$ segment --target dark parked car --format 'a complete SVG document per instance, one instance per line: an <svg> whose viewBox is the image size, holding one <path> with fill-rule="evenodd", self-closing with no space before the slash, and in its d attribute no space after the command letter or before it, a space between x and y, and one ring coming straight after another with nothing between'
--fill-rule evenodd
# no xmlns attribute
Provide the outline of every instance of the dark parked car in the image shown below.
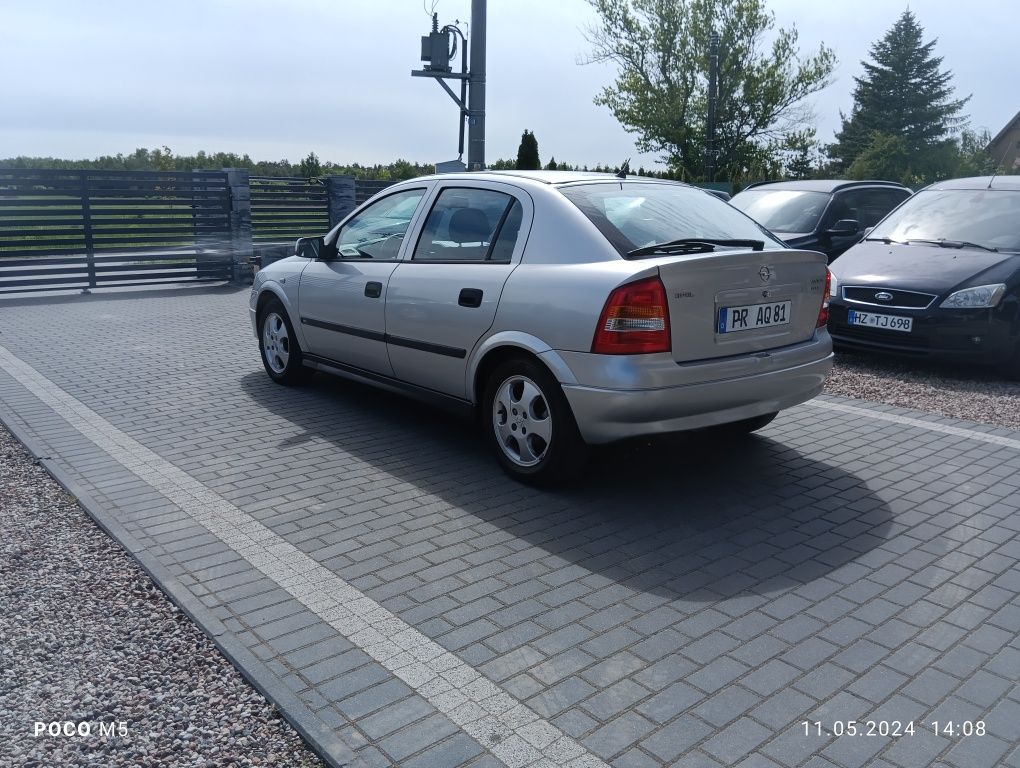
<svg viewBox="0 0 1020 768"><path fill-rule="evenodd" d="M875 227L861 243L853 247L832 266L829 331L838 345L893 353L1000 366L1013 378L1020 378L1020 176L999 176L959 179L933 184L915 195Z"/></svg>
<svg viewBox="0 0 1020 768"><path fill-rule="evenodd" d="M888 213L912 194L910 189L897 183L877 181L804 180L755 184L735 195L729 203L760 223L792 247L825 253L830 263L859 240L866 229L875 225Z"/></svg>

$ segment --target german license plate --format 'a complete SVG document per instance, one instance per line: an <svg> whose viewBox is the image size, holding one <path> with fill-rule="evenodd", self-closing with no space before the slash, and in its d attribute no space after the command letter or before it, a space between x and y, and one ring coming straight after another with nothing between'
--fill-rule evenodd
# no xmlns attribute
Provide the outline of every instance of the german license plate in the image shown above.
<svg viewBox="0 0 1020 768"><path fill-rule="evenodd" d="M911 332L913 318L909 317L878 314L853 310L848 311L848 324L853 325L904 332Z"/></svg>
<svg viewBox="0 0 1020 768"><path fill-rule="evenodd" d="M787 324L791 323L792 305L791 301L731 307L723 307L719 309L718 333L729 333Z"/></svg>

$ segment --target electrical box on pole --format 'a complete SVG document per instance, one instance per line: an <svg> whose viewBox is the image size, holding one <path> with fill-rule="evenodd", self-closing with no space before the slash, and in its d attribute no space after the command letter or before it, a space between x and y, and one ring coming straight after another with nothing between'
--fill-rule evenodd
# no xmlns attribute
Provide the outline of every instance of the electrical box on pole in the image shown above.
<svg viewBox="0 0 1020 768"><path fill-rule="evenodd" d="M426 62L425 71L451 73L450 60L450 34L447 30L439 31L438 26L438 15L433 13L433 28L430 34L421 38L421 61Z"/></svg>
<svg viewBox="0 0 1020 768"><path fill-rule="evenodd" d="M421 37L421 60L425 63L422 70L412 70L411 75L415 77L432 77L444 89L460 109L458 159L441 165L452 170L464 155L465 121L468 127L469 140L467 166L469 170L483 170L485 166L484 157L485 127L485 52L486 0L472 0L470 71L468 67L468 39L459 27L460 22L440 28L437 13L432 13L432 32ZM449 64L456 55L459 40L461 51L461 72L454 72ZM447 83L447 79L460 80L461 85L459 97Z"/></svg>

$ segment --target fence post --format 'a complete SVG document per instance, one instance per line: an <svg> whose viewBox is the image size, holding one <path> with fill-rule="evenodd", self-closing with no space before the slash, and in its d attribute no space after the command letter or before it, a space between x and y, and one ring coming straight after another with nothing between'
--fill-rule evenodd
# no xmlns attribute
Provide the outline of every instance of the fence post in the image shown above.
<svg viewBox="0 0 1020 768"><path fill-rule="evenodd" d="M330 228L332 228L356 208L355 197L355 181L353 176L343 175L332 175L325 178L328 195L328 204Z"/></svg>
<svg viewBox="0 0 1020 768"><path fill-rule="evenodd" d="M87 288L82 289L82 293L91 293L90 289L97 287L97 281L94 246L91 217L90 196L91 191L88 182L88 172L83 170L80 174L81 190L81 203L84 241L86 253L86 262L89 284Z"/></svg>
<svg viewBox="0 0 1020 768"><path fill-rule="evenodd" d="M230 208L229 221L232 268L232 281L236 283L247 282L252 275L250 260L253 253L253 247L251 221L251 202L249 178L249 170L224 167L230 192Z"/></svg>

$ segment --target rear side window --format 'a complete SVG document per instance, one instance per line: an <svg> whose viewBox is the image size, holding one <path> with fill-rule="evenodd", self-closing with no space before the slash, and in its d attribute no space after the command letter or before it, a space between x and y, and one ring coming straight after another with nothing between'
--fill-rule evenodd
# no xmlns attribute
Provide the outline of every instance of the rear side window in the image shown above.
<svg viewBox="0 0 1020 768"><path fill-rule="evenodd" d="M637 248L684 238L741 239L764 240L766 249L781 249L786 247L758 224L725 202L698 189L678 185L625 182L585 184L561 188L561 192L585 214L623 256Z"/></svg>
<svg viewBox="0 0 1020 768"><path fill-rule="evenodd" d="M511 195L491 190L463 188L447 188L441 192L429 214L412 258L418 261L508 261L513 251L521 224L523 210L521 204Z"/></svg>

